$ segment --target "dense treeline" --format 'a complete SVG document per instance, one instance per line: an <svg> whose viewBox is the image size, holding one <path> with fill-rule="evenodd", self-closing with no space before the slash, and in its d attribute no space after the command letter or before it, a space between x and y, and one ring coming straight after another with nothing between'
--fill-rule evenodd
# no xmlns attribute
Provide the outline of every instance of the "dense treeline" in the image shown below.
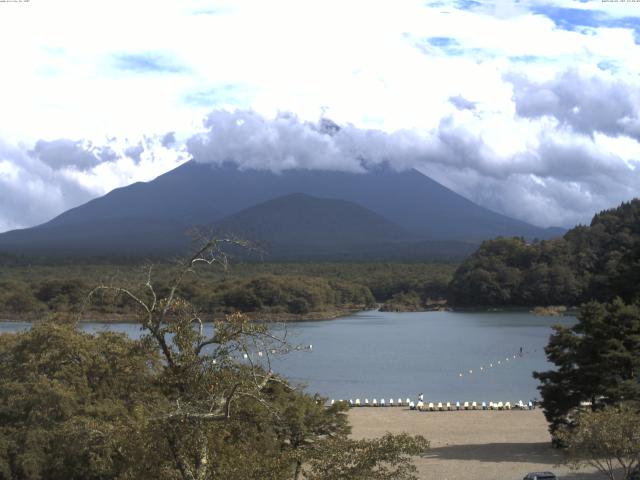
<svg viewBox="0 0 640 480"><path fill-rule="evenodd" d="M582 306L577 323L571 327L555 326L545 351L548 359L557 368L543 372L534 372L534 377L540 381L539 389L543 398L542 404L553 435L562 427L573 423L572 419L582 402L589 402L592 409L630 403L637 409L640 405L640 384L638 374L640 367L640 306L636 304L627 305L619 298L608 304L590 302Z"/></svg>
<svg viewBox="0 0 640 480"><path fill-rule="evenodd" d="M406 298L411 298L415 309L420 309L433 300L445 298L447 286L455 269L454 264L422 263L405 264L395 263L245 263L235 265L227 272L202 269L198 272L198 281L190 279L180 286L180 294L193 303L203 313L213 315L239 311L278 315L330 315L356 309L370 308L377 303L389 302L394 305ZM76 264L63 262L25 266L15 259L9 261L5 258L0 274L0 314L6 318L27 317L39 317L48 312L78 312L82 307L90 290L99 284L139 285L148 274L148 267L129 263L115 264ZM90 316L131 315L133 304L123 299L98 298L85 313ZM166 290L174 266L168 263L154 264L155 287L162 291Z"/></svg>
<svg viewBox="0 0 640 480"><path fill-rule="evenodd" d="M640 298L640 200L636 199L618 207L595 215L590 226L579 226L571 230L561 238L530 243L521 238L500 238L486 242L456 271L450 286L450 300L456 305L519 306L564 304L577 305L589 300L610 301L618 296L629 302Z"/></svg>

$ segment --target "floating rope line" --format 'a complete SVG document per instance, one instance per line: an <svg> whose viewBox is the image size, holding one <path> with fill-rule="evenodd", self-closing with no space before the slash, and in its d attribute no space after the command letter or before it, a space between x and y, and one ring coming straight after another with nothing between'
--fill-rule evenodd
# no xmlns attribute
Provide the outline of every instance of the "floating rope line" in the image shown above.
<svg viewBox="0 0 640 480"><path fill-rule="evenodd" d="M522 351L505 357L504 360L500 359L495 362L490 362L487 366L483 365L476 369L475 368L476 374L478 371L483 373L487 371L488 369L504 365L511 360L514 360L519 358L523 358L525 355L531 353L528 351ZM466 374L462 372L458 372L458 378L463 378ZM475 369L469 369L467 375L473 375ZM537 352L539 349L535 349L531 352Z"/></svg>

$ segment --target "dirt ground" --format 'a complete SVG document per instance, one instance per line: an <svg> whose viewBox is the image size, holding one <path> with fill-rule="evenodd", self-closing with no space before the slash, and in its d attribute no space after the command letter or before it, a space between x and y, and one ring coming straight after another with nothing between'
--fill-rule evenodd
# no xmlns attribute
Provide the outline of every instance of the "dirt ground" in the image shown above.
<svg viewBox="0 0 640 480"><path fill-rule="evenodd" d="M576 472L557 465L561 458L561 453L551 447L546 421L540 408L530 411L478 411L420 412L398 407L375 408L371 407L351 408L348 417L353 428L352 437L357 439L380 437L386 432L397 433L421 434L431 442L431 449L427 454L414 460L421 479L438 480L519 480L531 471L552 471L562 480L605 480L604 476L589 468Z"/></svg>

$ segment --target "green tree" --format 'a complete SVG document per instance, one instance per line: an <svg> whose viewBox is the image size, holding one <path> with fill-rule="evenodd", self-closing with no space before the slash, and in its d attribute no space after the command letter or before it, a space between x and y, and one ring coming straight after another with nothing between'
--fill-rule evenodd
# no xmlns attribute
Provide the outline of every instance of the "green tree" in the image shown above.
<svg viewBox="0 0 640 480"><path fill-rule="evenodd" d="M112 333L87 334L79 332L72 324L51 321L35 325L30 331L0 335L0 479L94 479L115 478L124 474L136 456L137 445L145 443L139 428L152 405L156 404L159 392L154 386L153 377L159 372L160 364L156 349L145 342L133 342L124 335ZM146 457L154 457L151 450Z"/></svg>
<svg viewBox="0 0 640 480"><path fill-rule="evenodd" d="M578 469L584 465L590 465L596 468L611 480L623 479L629 480L633 471L640 463L640 415L636 409L625 407L608 407L599 411L583 411L576 417L576 425L571 428L565 427L558 430L558 435L563 444L567 446L567 463L573 468Z"/></svg>
<svg viewBox="0 0 640 480"><path fill-rule="evenodd" d="M541 381L539 388L542 396L542 404L553 434L562 426L572 423L572 415L580 406L581 402L589 402L594 410L603 405L615 405L623 401L640 401L640 308L636 305L626 305L622 300L618 299L610 304L591 302L582 307L578 322L571 328L556 326L545 351L550 362L555 365L557 369L544 372L534 372L534 377Z"/></svg>
<svg viewBox="0 0 640 480"><path fill-rule="evenodd" d="M341 436L332 437L316 444L309 462L309 473L305 476L309 480L411 480L416 478L416 469L411 460L411 455L419 455L428 449L430 443L420 436L413 437L406 434L395 435L387 434L381 438L368 440L354 440Z"/></svg>

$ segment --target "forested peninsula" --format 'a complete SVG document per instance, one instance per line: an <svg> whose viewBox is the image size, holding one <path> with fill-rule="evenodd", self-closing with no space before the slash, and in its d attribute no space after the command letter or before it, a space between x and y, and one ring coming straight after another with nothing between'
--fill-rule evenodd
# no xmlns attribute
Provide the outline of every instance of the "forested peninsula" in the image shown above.
<svg viewBox="0 0 640 480"><path fill-rule="evenodd" d="M576 306L590 300L610 301L617 296L628 302L640 299L640 199L635 199L613 209L602 211L594 216L589 226L577 226L560 238L544 241L527 242L522 238L500 238L484 242L477 251L458 268L448 288L449 302L456 306L500 306L568 305Z"/></svg>

